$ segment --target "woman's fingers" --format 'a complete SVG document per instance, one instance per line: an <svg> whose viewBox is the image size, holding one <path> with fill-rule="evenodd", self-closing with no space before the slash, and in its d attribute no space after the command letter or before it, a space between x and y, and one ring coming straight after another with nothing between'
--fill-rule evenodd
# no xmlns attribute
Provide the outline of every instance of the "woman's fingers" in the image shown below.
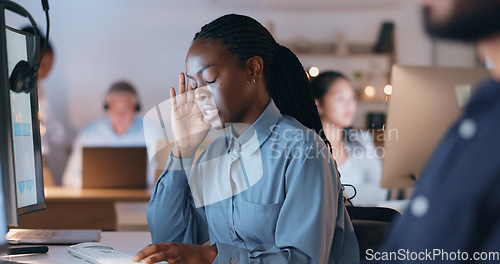
<svg viewBox="0 0 500 264"><path fill-rule="evenodd" d="M145 264L153 264L162 261L168 261L169 264L172 263L171 256L167 253L169 252L158 252L148 257L143 260ZM175 261L174 262L175 264Z"/></svg>
<svg viewBox="0 0 500 264"><path fill-rule="evenodd" d="M184 93L186 91L185 82L185 78L184 73L181 72L179 75L179 84L180 94Z"/></svg>
<svg viewBox="0 0 500 264"><path fill-rule="evenodd" d="M187 102L190 103L194 103L194 97L195 97L193 88L189 85L187 88Z"/></svg>
<svg viewBox="0 0 500 264"><path fill-rule="evenodd" d="M185 78L184 73L180 73L179 76L179 104L181 105L185 104L187 99L186 88Z"/></svg>
<svg viewBox="0 0 500 264"><path fill-rule="evenodd" d="M168 251L169 248L168 243L162 243L160 244L151 244L147 246L137 253L132 259L133 261L138 262L147 258L157 253L164 251Z"/></svg>
<svg viewBox="0 0 500 264"><path fill-rule="evenodd" d="M170 89L171 102L172 112L176 111L177 109L177 102L175 89L172 86Z"/></svg>

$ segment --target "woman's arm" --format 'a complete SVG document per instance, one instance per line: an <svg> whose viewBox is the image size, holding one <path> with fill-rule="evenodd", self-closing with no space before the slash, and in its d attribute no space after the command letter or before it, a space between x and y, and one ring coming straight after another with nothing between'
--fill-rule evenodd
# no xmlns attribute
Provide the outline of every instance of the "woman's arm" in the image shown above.
<svg viewBox="0 0 500 264"><path fill-rule="evenodd" d="M209 240L208 232L208 228L203 208L195 208L186 176L185 167L190 167L194 159L179 159L170 155L165 170L159 178L153 190L147 213L148 226L150 230L153 243L168 242L176 242L194 244L202 244Z"/></svg>

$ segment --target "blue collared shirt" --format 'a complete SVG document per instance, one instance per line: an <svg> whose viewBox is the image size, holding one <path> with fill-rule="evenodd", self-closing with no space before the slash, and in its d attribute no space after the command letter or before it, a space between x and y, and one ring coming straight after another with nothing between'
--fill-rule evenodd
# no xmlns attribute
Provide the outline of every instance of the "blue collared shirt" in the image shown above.
<svg viewBox="0 0 500 264"><path fill-rule="evenodd" d="M291 117L281 115L272 100L259 119L240 136L236 137L232 129L209 145L191 168L192 159L177 159L171 156L153 191L148 210L148 223L154 244L164 241L201 244L208 240L219 249L214 263L359 263L358 246L351 222L344 206L341 185L328 149L318 135Z"/></svg>

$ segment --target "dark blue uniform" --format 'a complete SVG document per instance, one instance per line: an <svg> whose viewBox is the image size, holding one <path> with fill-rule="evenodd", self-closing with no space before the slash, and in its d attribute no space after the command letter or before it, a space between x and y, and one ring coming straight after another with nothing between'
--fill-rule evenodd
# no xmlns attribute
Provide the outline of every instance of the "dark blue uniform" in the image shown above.
<svg viewBox="0 0 500 264"><path fill-rule="evenodd" d="M414 192L412 199L402 218L393 225L384 245L378 252L396 252L391 257L397 257L397 262L410 259L431 260L450 262L461 262L500 263L500 182L500 82L489 80L480 86L474 94L461 117L451 128L436 150L423 172ZM493 252L488 256L481 254L473 252ZM485 261L480 261L475 256Z"/></svg>

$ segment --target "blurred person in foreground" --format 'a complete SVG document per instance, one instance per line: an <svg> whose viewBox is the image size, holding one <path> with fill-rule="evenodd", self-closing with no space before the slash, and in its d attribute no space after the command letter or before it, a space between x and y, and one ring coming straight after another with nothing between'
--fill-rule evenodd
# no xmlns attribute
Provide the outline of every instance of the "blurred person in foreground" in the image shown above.
<svg viewBox="0 0 500 264"><path fill-rule="evenodd" d="M397 252L401 250L412 252L433 252L437 250L444 252L463 252L451 259L443 254L435 259L440 261L467 262L477 262L475 252L498 252L500 243L500 193L497 188L500 184L500 156L498 152L500 145L498 138L500 127L500 68L494 67L491 71L491 77L478 87L459 119L450 129L435 151L421 175L413 194L409 206L401 219L394 224L380 252ZM476 43L480 55L487 55L494 66L500 65L500 0L479 1L475 0L426 0L422 2L427 30L431 36ZM400 263L408 259L399 259Z"/></svg>

